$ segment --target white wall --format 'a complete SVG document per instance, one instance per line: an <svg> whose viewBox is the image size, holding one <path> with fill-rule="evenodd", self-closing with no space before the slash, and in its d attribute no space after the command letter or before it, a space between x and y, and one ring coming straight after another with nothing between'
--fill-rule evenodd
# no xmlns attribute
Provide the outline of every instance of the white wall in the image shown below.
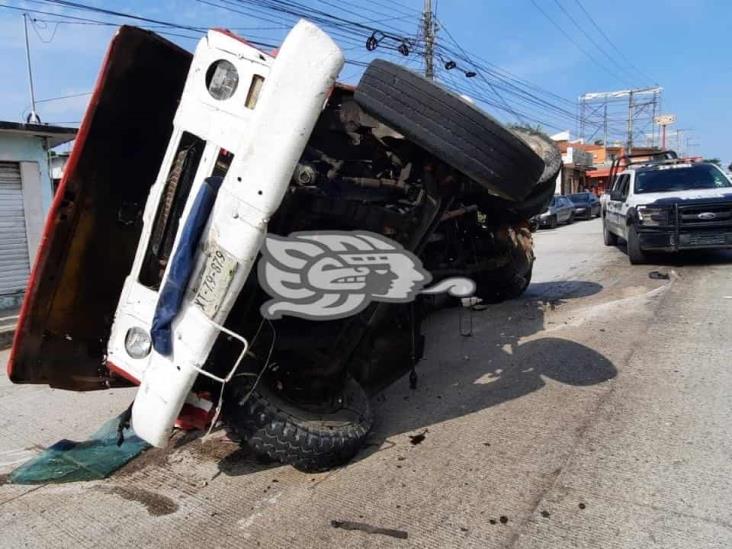
<svg viewBox="0 0 732 549"><path fill-rule="evenodd" d="M44 225L46 216L51 204L53 193L52 183L49 172L49 164L44 139L39 137L10 135L0 133L0 161L19 162L20 165L27 239L30 262L33 263Z"/></svg>
<svg viewBox="0 0 732 549"><path fill-rule="evenodd" d="M37 162L40 172L40 191L41 205L44 217L50 206L53 194L52 185L49 173L49 164L47 154L45 147L44 138L28 136L7 135L0 132L0 161L17 162Z"/></svg>

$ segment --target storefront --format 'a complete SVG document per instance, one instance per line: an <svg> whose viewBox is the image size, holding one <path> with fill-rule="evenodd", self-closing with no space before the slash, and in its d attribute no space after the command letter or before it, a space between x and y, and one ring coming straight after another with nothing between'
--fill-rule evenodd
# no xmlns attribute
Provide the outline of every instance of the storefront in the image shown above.
<svg viewBox="0 0 732 549"><path fill-rule="evenodd" d="M50 126L21 124L0 121L0 310L19 306L26 286L36 249L40 240L44 221L53 195L53 189L50 175L48 153L49 149L72 140L76 133L75 129Z"/></svg>

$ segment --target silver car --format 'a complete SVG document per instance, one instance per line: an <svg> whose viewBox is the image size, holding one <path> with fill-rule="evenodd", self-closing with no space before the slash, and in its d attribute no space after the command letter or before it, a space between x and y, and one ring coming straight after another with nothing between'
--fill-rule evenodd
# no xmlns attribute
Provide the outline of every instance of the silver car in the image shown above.
<svg viewBox="0 0 732 549"><path fill-rule="evenodd" d="M575 216L575 206L569 198L559 195L555 195L552 199L546 211L539 215L539 226L542 227L556 228L559 224L566 223L568 224L574 222Z"/></svg>

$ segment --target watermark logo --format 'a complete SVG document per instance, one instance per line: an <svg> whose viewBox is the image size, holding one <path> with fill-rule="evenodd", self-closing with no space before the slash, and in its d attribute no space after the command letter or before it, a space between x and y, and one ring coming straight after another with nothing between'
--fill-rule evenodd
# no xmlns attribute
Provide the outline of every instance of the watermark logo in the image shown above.
<svg viewBox="0 0 732 549"><path fill-rule="evenodd" d="M361 231L294 232L287 237L268 235L261 251L263 256L258 265L259 283L272 299L264 303L261 308L262 317L275 320L285 315L315 320L332 320L353 315L363 310L373 301L400 303L412 302L418 294L448 293L456 297L470 297L475 291L475 282L465 278L452 278L444 280L429 289L424 287L432 281L432 276L423 266L418 257L393 240L378 234Z"/></svg>

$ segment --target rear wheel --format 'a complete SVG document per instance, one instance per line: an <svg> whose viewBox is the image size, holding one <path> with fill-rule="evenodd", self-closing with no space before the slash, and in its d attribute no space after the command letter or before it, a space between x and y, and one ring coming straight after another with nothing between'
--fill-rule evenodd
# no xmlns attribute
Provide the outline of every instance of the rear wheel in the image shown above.
<svg viewBox="0 0 732 549"><path fill-rule="evenodd" d="M433 155L464 174L494 194L518 202L529 195L542 175L545 168L544 161L520 138L475 106L431 81L398 65L382 60L375 60L366 69L355 92L355 99L366 111Z"/></svg>
<svg viewBox="0 0 732 549"><path fill-rule="evenodd" d="M512 265L499 271L485 274L477 277L476 283L477 287L476 292L476 296L487 303L499 303L508 300L520 297L528 287L531 281L532 273L533 261L527 272L519 272L514 269Z"/></svg>
<svg viewBox="0 0 732 549"><path fill-rule="evenodd" d="M614 233L610 232L607 226L605 219L603 219L603 239L606 246L617 246L617 237Z"/></svg>
<svg viewBox="0 0 732 549"><path fill-rule="evenodd" d="M473 275L476 285L476 296L488 303L497 303L519 297L529 285L531 280L534 260L533 245L533 238L530 231L526 228L513 228L508 232L510 239L506 241L509 247L508 260L504 265L496 269L478 272Z"/></svg>
<svg viewBox="0 0 732 549"><path fill-rule="evenodd" d="M304 471L322 471L338 466L350 460L362 446L373 423L373 419L368 399L360 384L350 377L346 377L340 390L328 400L316 406L303 406L294 403L275 387L278 383L265 380L252 391L247 383L235 386L225 401L227 426L259 454Z"/></svg>
<svg viewBox="0 0 732 549"><path fill-rule="evenodd" d="M647 255L640 246L640 242L636 228L631 225L628 229L627 248L627 252L630 263L634 265L647 263Z"/></svg>

